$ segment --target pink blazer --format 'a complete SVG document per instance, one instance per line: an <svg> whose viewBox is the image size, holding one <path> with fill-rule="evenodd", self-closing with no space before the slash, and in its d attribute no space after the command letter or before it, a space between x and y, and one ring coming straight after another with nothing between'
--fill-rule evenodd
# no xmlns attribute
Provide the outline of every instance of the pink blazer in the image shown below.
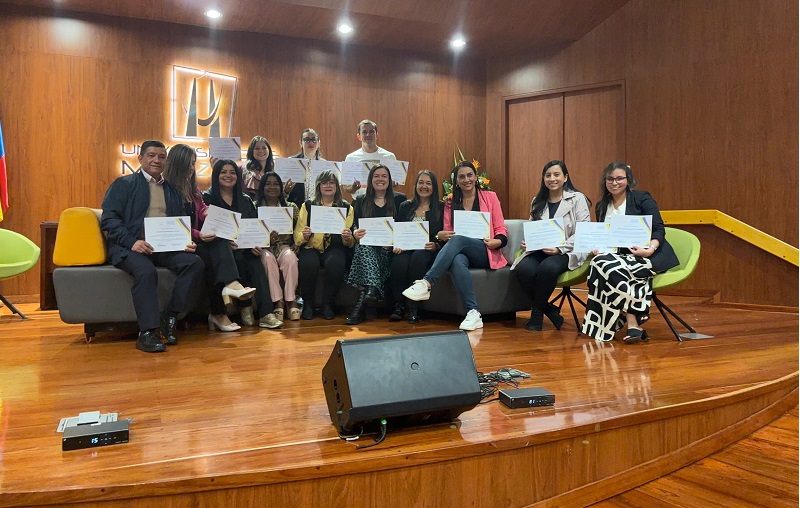
<svg viewBox="0 0 800 508"><path fill-rule="evenodd" d="M500 203L495 192L489 191L478 191L478 195L480 211L486 212L490 212L490 227L493 237L500 234L508 236ZM491 269L498 269L507 265L507 261L503 254L501 249L492 250L487 248L489 263ZM452 199L446 199L444 209L444 230L449 231L453 231Z"/></svg>

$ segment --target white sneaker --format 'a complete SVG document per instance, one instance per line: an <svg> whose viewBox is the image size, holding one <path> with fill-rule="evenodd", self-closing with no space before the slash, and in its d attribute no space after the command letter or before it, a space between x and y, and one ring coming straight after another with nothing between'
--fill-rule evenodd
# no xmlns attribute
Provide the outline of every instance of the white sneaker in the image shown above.
<svg viewBox="0 0 800 508"><path fill-rule="evenodd" d="M478 310L472 309L467 314L465 318L462 322L459 327L461 330L472 331L483 327L483 323L481 315Z"/></svg>
<svg viewBox="0 0 800 508"><path fill-rule="evenodd" d="M427 284L424 280L416 280L414 284L402 292L402 295L410 300L415 301L424 301L430 299L430 289Z"/></svg>

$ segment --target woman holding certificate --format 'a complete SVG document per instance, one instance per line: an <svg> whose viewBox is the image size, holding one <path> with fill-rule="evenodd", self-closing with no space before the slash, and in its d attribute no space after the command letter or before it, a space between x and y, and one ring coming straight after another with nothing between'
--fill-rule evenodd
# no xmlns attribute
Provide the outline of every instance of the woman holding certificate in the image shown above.
<svg viewBox="0 0 800 508"><path fill-rule="evenodd" d="M320 145L321 141L317 132L314 129L308 128L301 133L300 141L301 151L291 157L294 158L310 160L325 160L321 154ZM311 172L307 170L305 181L292 182L292 183L287 182L288 195L287 200L294 203L299 207L308 199L313 199L314 186L314 182L308 181L311 177Z"/></svg>
<svg viewBox="0 0 800 508"><path fill-rule="evenodd" d="M530 331L541 331L545 314L558 330L564 321L557 307L549 303L549 298L555 288L559 274L579 268L587 258L588 253L575 253L572 249L577 222L590 222L589 200L572 185L566 164L562 161L554 160L545 165L542 172L542 179L539 191L532 201L529 221L545 221L554 228L562 231L558 243L535 250L528 250L526 242L522 241L523 254L514 261L511 269L516 275L523 289L532 300L531 316L525 327ZM559 221L547 221L547 219L559 219Z"/></svg>
<svg viewBox="0 0 800 508"><path fill-rule="evenodd" d="M267 273L271 296L278 299L274 302L274 313L279 320L283 320L284 312L284 302L286 302L289 320L300 320L300 311L295 300L298 281L298 259L295 252L293 234L279 234L274 228L271 232L270 245L269 249L262 249L261 259ZM262 178L258 193L258 206L291 208L292 216L292 226L296 224L298 213L298 208L294 203L285 201L283 190L284 186L280 176L276 173L270 173ZM281 275L284 283L281 288Z"/></svg>
<svg viewBox="0 0 800 508"><path fill-rule="evenodd" d="M242 168L243 180L242 186L244 191L251 199L255 199L258 189L261 180L265 174L274 171L274 166L273 151L267 139L259 135L253 137L249 144L246 156L247 160Z"/></svg>
<svg viewBox="0 0 800 508"><path fill-rule="evenodd" d="M203 193L203 199L206 204L215 206L225 210L240 213L242 218L250 219L258 216L255 206L249 196L241 191L241 170L232 160L217 160L213 167L211 179L211 188ZM231 244L235 261L240 273L249 284L256 288L255 296L259 317L259 327L273 329L281 327L283 322L277 318L273 312L273 305L265 269L261 262L262 249L258 247L247 249L238 249L234 240ZM251 326L255 324L252 306L246 306L241 311L241 316L244 324Z"/></svg>
<svg viewBox="0 0 800 508"><path fill-rule="evenodd" d="M207 211L207 207L197 186L195 169L196 159L195 149L183 144L178 144L170 148L163 175L164 179L180 191L185 203L186 213L192 219L192 236L197 245L196 253L204 261L206 273L206 282L211 310L208 319L210 330L216 328L222 331L234 331L240 329L239 325L230 321L226 313L224 299L250 299L255 292L255 288L244 287L239 281L240 277L232 250L226 240L218 238L213 234L200 233Z"/></svg>
<svg viewBox="0 0 800 508"><path fill-rule="evenodd" d="M497 269L507 265L506 259L500 250L507 244L507 231L500 203L495 192L478 189L476 169L470 162L462 161L453 170L451 176L454 183L453 196L445 201L444 209L443 230L437 235L437 239L446 243L437 256L433 264L424 277L401 293L412 301L422 301L430 299L430 288L445 271L450 271L453 283L468 312L459 329L471 331L483 327L482 318L478 308L473 288L469 267ZM454 231L460 227L455 218L458 211L470 211L466 221L469 226L464 228L469 236ZM484 222L485 233L479 232L475 225ZM478 216L480 220L470 220L474 216Z"/></svg>
<svg viewBox="0 0 800 508"><path fill-rule="evenodd" d="M344 278L349 250L356 244L351 229L353 222L353 209L342 197L337 174L332 171L322 171L315 181L315 195L313 200L308 200L300 207L294 233L294 241L298 248L300 286L304 304L301 317L305 320L313 320L315 304L315 296L320 267L324 268L322 315L327 320L334 320L333 300Z"/></svg>
<svg viewBox="0 0 800 508"><path fill-rule="evenodd" d="M665 228L656 202L648 192L633 190L637 184L629 165L621 162L615 162L608 165L603 172L601 186L603 195L595 207L598 222L607 221L612 215L652 215L651 236L649 245L644 247L619 248L616 252L597 255L591 261L588 279L589 296L581 332L599 341L612 341L615 332L627 324L627 334L623 340L627 345L647 341L649 337L641 325L649 319L649 310L652 293L652 276L680 264L676 254L665 238Z"/></svg>
<svg viewBox="0 0 800 508"><path fill-rule="evenodd" d="M389 319L391 321L401 321L408 309L407 322L414 324L420 321L418 302L411 300L406 304L406 300L401 291L414 281L422 278L431 267L442 244L435 239L443 227L443 205L439 199L438 184L435 174L428 170L423 170L418 173L415 183L413 199L405 201L400 205L396 220L395 231L399 236L402 223L412 222L423 226L427 222L428 234L423 247L404 250L397 247L397 236L394 251L395 255L392 261L390 280L395 305Z"/></svg>
<svg viewBox="0 0 800 508"><path fill-rule="evenodd" d="M396 198L392 189L392 181L389 169L381 164L377 164L369 171L365 195L357 198L353 205L357 228L353 234L358 243L355 249L347 283L360 288L360 294L351 315L345 320L347 325L361 324L365 319L366 305L384 300L384 284L389 277L392 258L393 232L393 220L399 207L405 196L400 195ZM390 218L392 223L375 219L381 218ZM383 240L375 240L377 234Z"/></svg>

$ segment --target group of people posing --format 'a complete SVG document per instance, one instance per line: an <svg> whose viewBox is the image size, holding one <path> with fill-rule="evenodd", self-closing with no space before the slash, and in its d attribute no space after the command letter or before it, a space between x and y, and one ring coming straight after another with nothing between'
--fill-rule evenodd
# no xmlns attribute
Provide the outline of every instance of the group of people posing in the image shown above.
<svg viewBox="0 0 800 508"><path fill-rule="evenodd" d="M390 171L379 160L395 156L377 145L377 124L367 119L358 124L358 137L363 146L345 159L371 163L366 185L341 186L336 172L324 170L314 181L284 182L274 170L273 151L264 136L253 137L243 166L231 160L212 160L211 187L202 193L197 186L195 149L179 143L168 150L158 141L143 142L139 156L141 170L113 181L104 198L101 228L107 234L110 262L134 276L132 295L140 331L135 347L145 352L159 352L177 343L176 316L192 307L195 282L204 276L210 305L209 330L236 331L243 325L277 329L285 319L335 319L336 295L344 282L359 289L357 302L345 322L353 326L365 320L367 307L378 302L389 303L391 321L420 322L420 302L430 298L431 287L447 271L468 312L459 328L471 331L484 326L473 289L469 268L499 269L509 264L501 251L509 239L500 202L494 192L480 189L475 166L465 160L452 169L453 196L441 201L436 174L424 169L415 176L412 199L394 191ZM558 308L548 302L560 273L580 267L590 256L589 297L582 332L598 340L611 340L616 331L627 325L626 344L648 340L642 324L648 319L652 276L679 264L664 236L664 225L651 194L633 189L637 186L629 165L613 162L602 173L603 196L594 208L598 222L613 214L653 215L652 237L649 247L621 249L611 253L575 253L572 248L576 222L590 221L589 200L572 185L566 163L552 160L543 169L540 189L531 202L530 220L562 218L567 240L561 247L525 252L515 259L511 268L533 303L527 330L542 330L544 315L558 328L564 323ZM271 233L269 248L238 249L237 243L200 232L209 205L241 213L243 218L258 218L257 207L283 206L293 208L294 234ZM428 221L430 238L423 249L407 251L361 244L366 231L357 227L359 218L391 217L396 221ZM192 241L183 252L155 252L144 238L144 217L191 216ZM454 234L454 210L488 211L490 238L477 239ZM316 205L346 209L345 227L340 234L316 233L311 229L311 213ZM158 310L156 266L166 266L178 276L165 311ZM321 159L319 135L311 128L301 133L299 158ZM240 325L229 319L229 304L236 301ZM352 194L351 202L344 199L344 193Z"/></svg>

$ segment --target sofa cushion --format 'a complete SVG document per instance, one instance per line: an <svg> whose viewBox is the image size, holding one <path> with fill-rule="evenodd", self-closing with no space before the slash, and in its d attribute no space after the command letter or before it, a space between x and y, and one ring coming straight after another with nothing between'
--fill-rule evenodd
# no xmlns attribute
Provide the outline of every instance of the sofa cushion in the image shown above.
<svg viewBox="0 0 800 508"><path fill-rule="evenodd" d="M84 207L75 207L65 209L60 216L53 255L53 263L60 266L79 266L100 265L106 263L106 247L104 237L100 229L99 219L101 211Z"/></svg>

